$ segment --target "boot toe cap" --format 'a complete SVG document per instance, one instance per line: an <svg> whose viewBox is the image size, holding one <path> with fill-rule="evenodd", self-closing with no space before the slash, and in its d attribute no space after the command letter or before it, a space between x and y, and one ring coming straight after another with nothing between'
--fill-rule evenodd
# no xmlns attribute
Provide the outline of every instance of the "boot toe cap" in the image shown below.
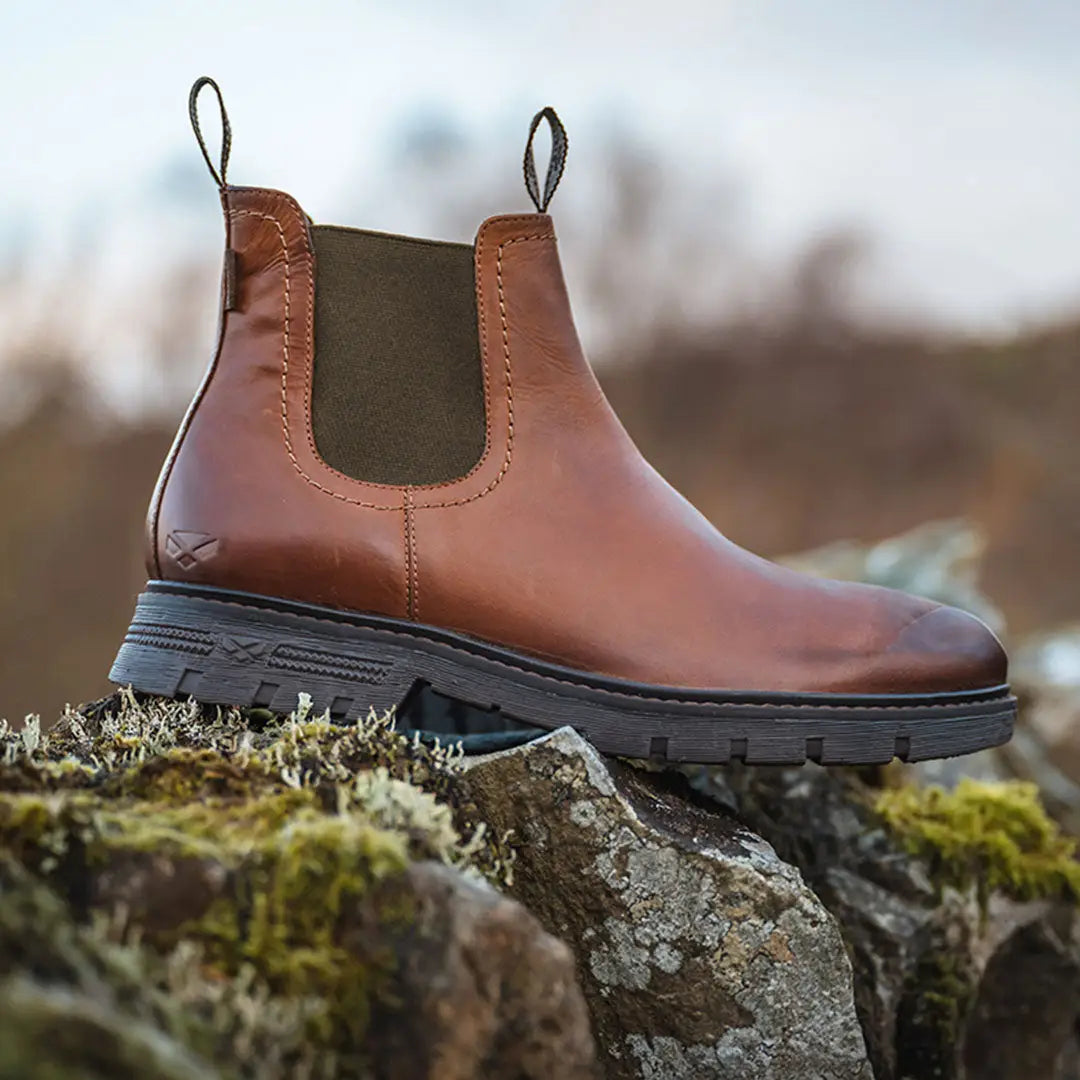
<svg viewBox="0 0 1080 1080"><path fill-rule="evenodd" d="M904 626L886 650L885 655L896 692L913 693L934 693L995 688L1007 683L1007 656L995 633L977 617L952 607L938 606L918 616Z"/></svg>

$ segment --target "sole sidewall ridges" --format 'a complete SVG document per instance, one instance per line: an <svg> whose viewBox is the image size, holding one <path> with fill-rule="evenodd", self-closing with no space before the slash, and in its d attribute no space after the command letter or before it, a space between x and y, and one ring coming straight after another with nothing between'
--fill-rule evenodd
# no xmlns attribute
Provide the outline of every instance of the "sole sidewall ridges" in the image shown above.
<svg viewBox="0 0 1080 1080"><path fill-rule="evenodd" d="M547 729L571 725L607 754L717 764L733 760L767 764L798 764L810 759L826 764L872 764L898 757L911 761L966 754L1008 741L1014 724L1015 700L1005 694L985 700L922 704L847 705L790 696L793 701L684 700L672 693L619 692L529 669L530 659L510 652L496 659L490 646L476 651L425 637L414 627L367 626L326 613L323 618L223 599L152 591L140 595L133 620L109 677L113 682L167 697L189 697L210 704L262 707L285 714L295 708L300 691L311 695L316 708L344 721L398 705L421 682L448 696Z"/></svg>

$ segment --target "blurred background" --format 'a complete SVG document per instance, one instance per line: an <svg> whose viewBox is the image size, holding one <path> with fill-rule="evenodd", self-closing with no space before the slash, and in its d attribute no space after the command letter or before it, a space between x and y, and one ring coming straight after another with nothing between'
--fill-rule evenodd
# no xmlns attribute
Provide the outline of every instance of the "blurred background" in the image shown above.
<svg viewBox="0 0 1080 1080"><path fill-rule="evenodd" d="M615 406L650 459L733 539L771 557L815 549L801 564L961 598L1002 627L1047 717L1030 725L1066 804L1080 767L1080 552L1080 211L1080 83L1075 76L1080 7L1070 0L1025 5L979 0L929 4L898 0L744 0L507 4L493 0L276 3L18 2L5 4L0 47L0 709L11 720L97 697L142 581L142 515L176 424L212 353L222 241L218 198L187 125L186 90L204 72L221 82L235 131L231 181L290 190L315 220L468 241L485 215L528 208L519 162L530 116L552 103L570 130L569 165L553 209L582 336ZM215 108L206 96L203 123L216 146Z"/></svg>

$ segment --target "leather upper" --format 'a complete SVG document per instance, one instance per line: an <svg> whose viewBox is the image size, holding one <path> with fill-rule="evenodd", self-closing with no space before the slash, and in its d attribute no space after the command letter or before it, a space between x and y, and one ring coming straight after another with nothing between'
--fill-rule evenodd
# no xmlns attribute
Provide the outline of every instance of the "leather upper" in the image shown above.
<svg viewBox="0 0 1080 1080"><path fill-rule="evenodd" d="M225 188L228 246L238 253L235 308L223 313L218 354L176 440L150 511L148 565L155 576L408 619L450 629L578 669L669 687L833 693L931 693L996 687L1006 681L1006 656L994 635L975 617L891 590L812 578L749 554L726 539L646 463L610 408L580 348L562 275L551 218L538 214L489 218L476 240L476 285L485 402L486 444L482 459L466 477L441 485L400 487L358 482L329 468L316 453L311 426L314 276L308 219L289 195L260 189ZM201 550L192 551L191 535L208 537Z"/></svg>

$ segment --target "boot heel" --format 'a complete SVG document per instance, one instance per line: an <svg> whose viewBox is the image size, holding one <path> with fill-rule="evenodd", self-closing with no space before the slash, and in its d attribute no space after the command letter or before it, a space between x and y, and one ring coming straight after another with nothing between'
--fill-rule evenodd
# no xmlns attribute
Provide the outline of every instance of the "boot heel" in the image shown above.
<svg viewBox="0 0 1080 1080"><path fill-rule="evenodd" d="M344 640L329 622L324 632L316 625L306 625L302 631L276 612L190 596L145 592L138 599L134 615L109 675L113 683L172 698L190 697L207 704L260 707L283 714L295 709L300 692L310 694L316 713L329 709L332 718L348 722L366 714L372 706L378 711L399 705L416 682L407 648L373 640Z"/></svg>

